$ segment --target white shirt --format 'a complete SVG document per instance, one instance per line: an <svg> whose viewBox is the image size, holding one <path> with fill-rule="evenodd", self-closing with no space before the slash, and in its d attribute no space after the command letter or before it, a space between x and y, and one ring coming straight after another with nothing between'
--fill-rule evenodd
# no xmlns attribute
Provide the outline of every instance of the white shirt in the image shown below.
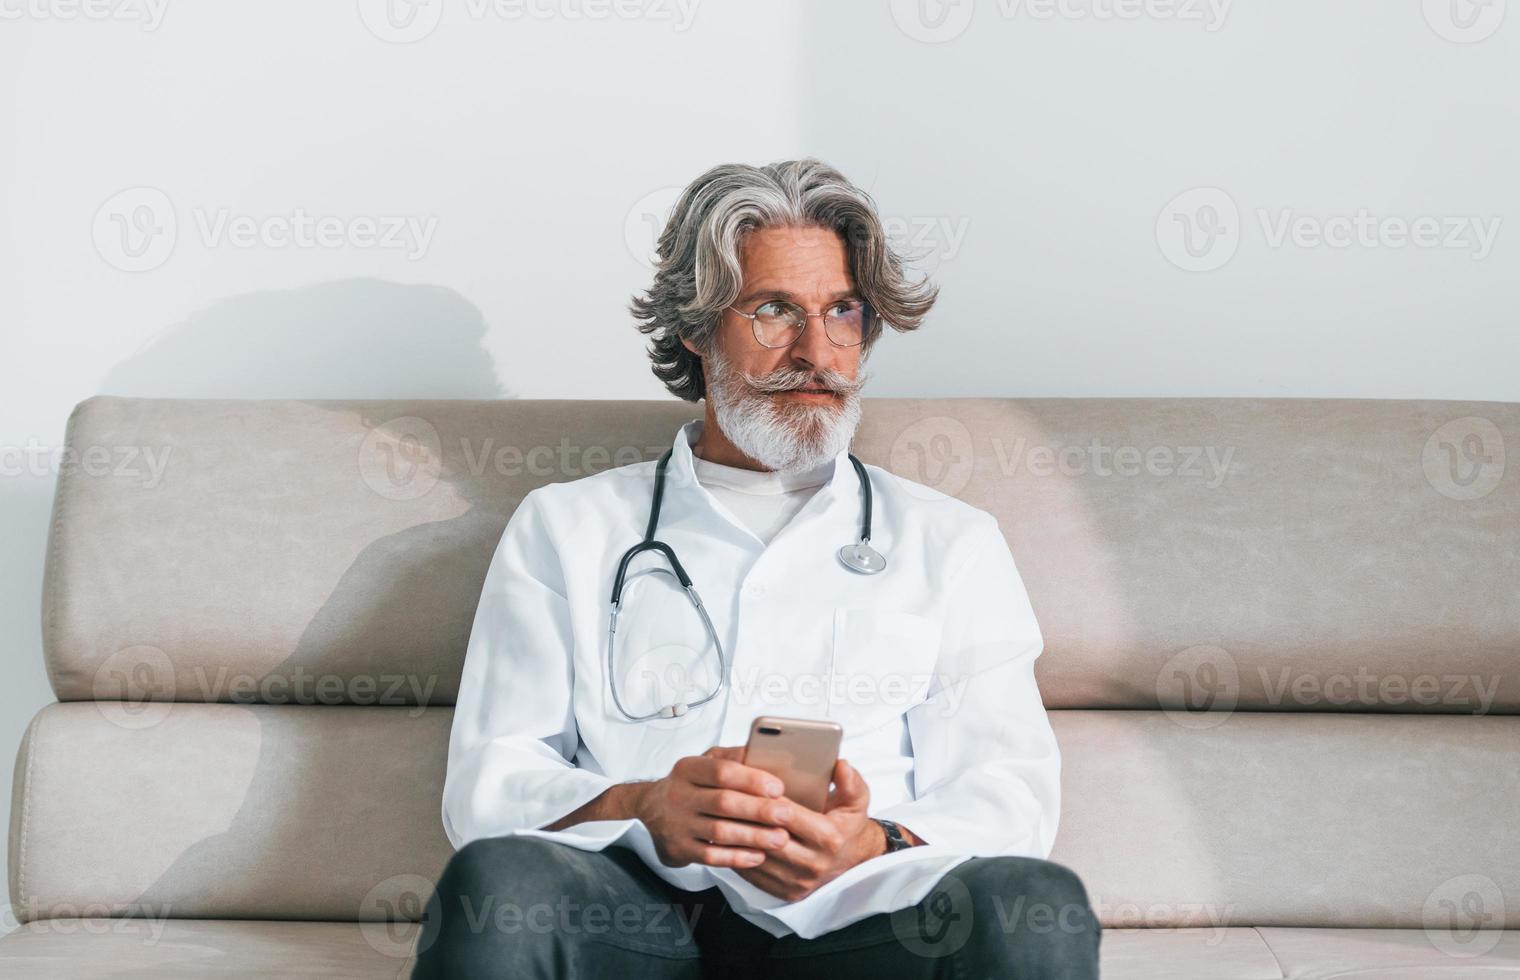
<svg viewBox="0 0 1520 980"><path fill-rule="evenodd" d="M688 891L719 886L737 913L771 933L813 938L868 916L918 903L944 872L975 855L1049 856L1058 824L1060 755L1032 673L1044 641L997 519L954 498L867 464L874 499L872 544L887 557L887 569L873 576L850 571L835 556L839 547L857 540L861 517L860 483L843 450L827 479L767 545L696 479L690 446L701 435L699 419L676 432L656 538L671 546L700 595L732 664L723 695L677 718L630 722L613 705L607 680L608 615L613 576L625 550L642 540L648 519L656 463L642 462L530 491L508 522L488 569L468 645L451 733L441 815L456 849L477 838L514 834L541 836L593 851L617 844L634 849L661 878ZM760 714L835 719L845 727L841 751L870 785L870 814L906 826L929 843L861 863L797 902L787 903L749 884L732 869L663 866L641 821L597 821L558 831L539 830L620 782L664 777L679 758L745 742L752 719ZM711 690L719 659L698 616L670 576L634 573L663 561L648 551L632 562L616 636L619 695L635 715Z"/></svg>
<svg viewBox="0 0 1520 980"><path fill-rule="evenodd" d="M725 507L767 545L802 507L818 488L828 482L835 465L833 460L807 471L788 474L729 466L693 456L692 461L696 478Z"/></svg>

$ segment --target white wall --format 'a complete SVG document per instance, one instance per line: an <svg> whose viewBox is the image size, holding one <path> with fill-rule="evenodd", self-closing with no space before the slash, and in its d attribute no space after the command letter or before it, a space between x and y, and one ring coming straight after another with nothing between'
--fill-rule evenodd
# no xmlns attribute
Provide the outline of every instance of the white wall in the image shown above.
<svg viewBox="0 0 1520 980"><path fill-rule="evenodd" d="M7 684L0 686L0 758L11 759L26 721L50 696L41 666L37 603L53 473L34 456L58 444L69 408L89 394L661 398L624 305L643 280L652 222L683 183L714 162L820 155L869 189L945 288L941 305L918 336L888 339L872 360L874 395L1240 395L1520 399L1520 228L1507 224L1520 213L1520 15L1500 0L1336 0L910 0L740 3L696 0L390 0L408 26L386 18L385 0L315 4L288 0L0 0L0 362L8 367L0 410L0 636L5 636ZM340 232L363 236L366 222L411 221L409 247L295 245L276 237L302 214L336 220ZM1381 225L1345 248L1314 243L1363 213ZM1414 246L1399 235L1432 218L1446 247ZM252 219L271 230L242 245L217 227ZM1274 242L1283 215L1304 223Z"/></svg>

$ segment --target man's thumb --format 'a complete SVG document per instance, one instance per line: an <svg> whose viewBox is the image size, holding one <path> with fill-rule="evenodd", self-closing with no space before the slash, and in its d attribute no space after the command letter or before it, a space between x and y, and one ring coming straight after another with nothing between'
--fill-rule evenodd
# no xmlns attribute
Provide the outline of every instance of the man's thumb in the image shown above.
<svg viewBox="0 0 1520 980"><path fill-rule="evenodd" d="M866 782L856 769L841 757L836 763L833 778L834 785L830 792L828 806L830 810L840 807L864 806L869 800L869 791Z"/></svg>

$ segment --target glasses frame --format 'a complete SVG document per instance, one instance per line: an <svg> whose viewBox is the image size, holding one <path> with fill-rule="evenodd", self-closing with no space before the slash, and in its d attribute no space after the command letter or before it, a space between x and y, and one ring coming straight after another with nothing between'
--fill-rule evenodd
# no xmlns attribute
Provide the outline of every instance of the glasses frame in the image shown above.
<svg viewBox="0 0 1520 980"><path fill-rule="evenodd" d="M803 326L791 341L780 345L769 345L762 339L758 324L758 312L746 313L730 304L727 309L751 321L752 332L757 342L763 347L774 350L784 349L798 342L805 334L809 319L816 317L824 319L824 330L826 338L836 347L847 349L863 347L869 332L868 325L874 325L877 313L870 303L864 300L859 300L864 316L868 318L862 325L861 340L851 344L841 344L827 331L827 313L810 313L797 304L786 300L769 299L762 302L760 306L777 303L791 308L803 317Z"/></svg>

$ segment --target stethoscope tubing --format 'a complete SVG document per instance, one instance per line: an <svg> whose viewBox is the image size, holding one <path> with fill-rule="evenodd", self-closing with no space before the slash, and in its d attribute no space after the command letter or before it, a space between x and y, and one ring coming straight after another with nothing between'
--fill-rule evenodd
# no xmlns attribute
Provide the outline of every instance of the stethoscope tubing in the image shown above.
<svg viewBox="0 0 1520 980"><path fill-rule="evenodd" d="M607 677L612 698L618 711L631 721L639 722L661 717L676 717L717 697L728 683L729 668L727 655L709 615L690 577L669 545L655 538L663 498L667 465L673 454L673 448L664 453L657 464L649 517L643 540L629 548L621 558L613 581L607 641ZM659 551L669 562L672 569L654 568L649 570L675 575L700 616L717 650L720 662L720 672L716 688L698 700L666 706L652 713L635 715L628 711L621 701L614 671L615 635L628 566L633 559L646 551ZM868 544L871 534L872 512L872 495L870 481L863 464L852 454L847 454L861 487L862 507L860 538L856 546L876 555ZM847 561L846 565L856 571L869 574L884 567L884 559L879 567L866 568Z"/></svg>

